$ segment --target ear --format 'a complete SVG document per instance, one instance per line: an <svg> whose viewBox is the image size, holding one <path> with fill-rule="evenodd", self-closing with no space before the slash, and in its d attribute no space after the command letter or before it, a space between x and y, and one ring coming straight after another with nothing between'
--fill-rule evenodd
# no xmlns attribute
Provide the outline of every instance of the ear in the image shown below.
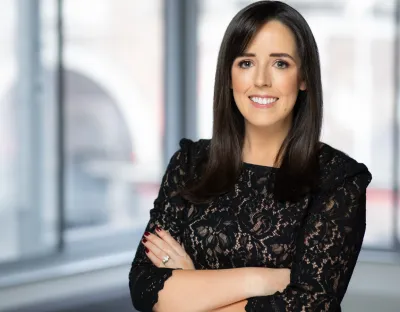
<svg viewBox="0 0 400 312"><path fill-rule="evenodd" d="M303 80L304 81L301 81L299 88L301 91L305 91L307 89L306 84L307 83Z"/></svg>

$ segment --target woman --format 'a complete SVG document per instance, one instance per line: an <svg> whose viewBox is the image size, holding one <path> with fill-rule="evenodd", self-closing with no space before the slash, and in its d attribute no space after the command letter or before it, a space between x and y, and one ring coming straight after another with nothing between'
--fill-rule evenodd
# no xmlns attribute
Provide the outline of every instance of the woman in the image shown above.
<svg viewBox="0 0 400 312"><path fill-rule="evenodd" d="M183 139L180 148L172 158L162 181L159 194L150 213L150 220L133 262L129 278L133 305L140 311L330 311L341 311L340 306L358 257L365 231L365 212L366 189L372 178L366 166L319 140L322 121L322 93L318 50L309 26L298 12L286 4L276 1L260 1L247 6L235 16L226 30L220 50L216 74L214 101L214 123L212 139L195 142Z"/></svg>

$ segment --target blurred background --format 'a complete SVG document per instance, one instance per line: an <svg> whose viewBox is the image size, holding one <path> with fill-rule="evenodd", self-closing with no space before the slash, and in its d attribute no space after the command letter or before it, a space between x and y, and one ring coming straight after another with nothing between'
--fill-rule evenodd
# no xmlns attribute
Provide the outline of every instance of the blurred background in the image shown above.
<svg viewBox="0 0 400 312"><path fill-rule="evenodd" d="M128 290L128 274L131 262L149 216L167 162L177 148L180 137L195 139L211 137L213 84L218 51L225 29L236 12L253 1L233 0L0 0L0 311L132 311ZM320 49L323 80L325 112L323 140L367 165L374 176L368 192L367 229L363 250L343 305L343 311L400 311L400 279L399 136L399 78L400 0L291 0L286 2L300 11L310 24Z"/></svg>

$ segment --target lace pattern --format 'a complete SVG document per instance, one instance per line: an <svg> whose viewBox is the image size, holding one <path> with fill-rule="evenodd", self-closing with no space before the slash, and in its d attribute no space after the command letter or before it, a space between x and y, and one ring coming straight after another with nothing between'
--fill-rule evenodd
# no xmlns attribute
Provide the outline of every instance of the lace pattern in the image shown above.
<svg viewBox="0 0 400 312"><path fill-rule="evenodd" d="M178 187L184 185L189 173L193 175L198 159L208 151L209 140L194 142L184 139L181 143L181 149L172 157L162 181L159 194L150 213L150 219L145 231L153 231L156 223L168 229L173 237L184 244L186 250L191 257L197 269L216 269L248 267L291 268L291 283L283 292L268 296L248 298L246 312L271 311L340 311L340 306L360 251L365 231L365 209L366 189L372 177L365 165L358 163L347 155L325 144L320 152L320 190L316 196L307 195L296 203L275 201L272 195L273 179L277 169L273 168L245 164L233 191L217 198L208 204L196 204L188 203L175 193ZM172 275L172 269L160 269L151 264L144 252L143 245L139 244L129 276L132 300L136 309L140 311L151 311L158 298L158 293L164 286L165 281Z"/></svg>

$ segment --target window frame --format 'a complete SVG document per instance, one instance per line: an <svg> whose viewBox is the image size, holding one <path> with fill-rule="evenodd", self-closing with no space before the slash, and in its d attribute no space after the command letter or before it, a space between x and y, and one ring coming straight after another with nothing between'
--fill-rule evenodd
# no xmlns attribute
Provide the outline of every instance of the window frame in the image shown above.
<svg viewBox="0 0 400 312"><path fill-rule="evenodd" d="M57 0L57 64L57 159L58 163L57 182L57 204L58 222L57 226L58 236L57 248L53 254L9 262L0 263L0 289L12 286L73 275L86 272L131 263L138 242L132 242L132 237L138 233L127 230L99 242L94 239L81 241L71 244L65 239L64 168L64 86L64 66L63 51L64 47L63 32L63 0ZM164 17L164 51L165 55L164 68L164 100L165 105L164 142L164 168L167 164L171 156L179 147L179 141L182 137L197 139L196 113L197 83L197 29L199 6L198 1L186 0L163 0ZM385 251L385 261L396 262L400 253L399 205L400 151L399 103L400 97L400 0L396 0L395 23L395 67L393 72L395 87L395 103L393 110L395 118L393 125L394 142L393 183L393 191L394 201L393 210L394 220L393 237L394 245L392 249L364 247L360 259L373 259L378 262L381 258L373 256L380 252Z"/></svg>

